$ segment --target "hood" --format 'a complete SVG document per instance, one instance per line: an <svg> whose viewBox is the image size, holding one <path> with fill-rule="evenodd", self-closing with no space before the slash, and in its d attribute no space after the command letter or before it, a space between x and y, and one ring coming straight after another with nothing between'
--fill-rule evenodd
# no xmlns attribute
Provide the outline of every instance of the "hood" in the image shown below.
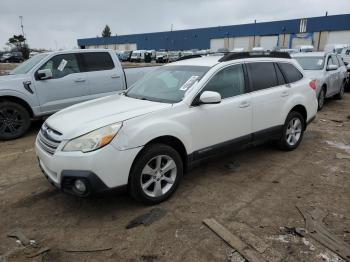
<svg viewBox="0 0 350 262"><path fill-rule="evenodd" d="M319 79L323 78L323 71L321 70L304 70L304 74L309 78L315 79L319 80Z"/></svg>
<svg viewBox="0 0 350 262"><path fill-rule="evenodd" d="M0 90L3 86L5 88L9 88L8 84L12 82L16 82L29 80L28 79L28 75L24 74L20 74L16 75L6 75L0 76Z"/></svg>
<svg viewBox="0 0 350 262"><path fill-rule="evenodd" d="M160 110L172 107L172 104L169 104L129 98L122 95L114 95L78 104L67 108L58 112L47 119L47 125L63 134L63 139L71 139L110 124L120 122L143 115Z"/></svg>

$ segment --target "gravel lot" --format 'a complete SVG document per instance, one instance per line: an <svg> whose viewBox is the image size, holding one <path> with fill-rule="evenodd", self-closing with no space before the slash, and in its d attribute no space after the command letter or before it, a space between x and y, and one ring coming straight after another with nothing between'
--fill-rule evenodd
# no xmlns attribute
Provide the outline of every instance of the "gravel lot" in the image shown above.
<svg viewBox="0 0 350 262"><path fill-rule="evenodd" d="M336 158L341 155L350 157L350 96L348 92L342 101L330 100L309 127L299 148L292 152L281 152L271 145L267 144L223 156L218 157L200 165L185 176L178 190L171 199L157 206L166 212L164 216L150 225L126 229L130 221L154 208L137 203L126 195L107 195L85 199L81 199L63 194L52 187L39 170L34 150L34 141L42 122L36 120L27 136L14 141L0 142L0 258L6 258L11 261L228 261L232 252L231 248L201 223L204 218L214 218L232 232L254 248L263 249L262 256L269 261L341 261L339 257L310 238L303 238L292 233L289 228L304 227L303 218L295 207L299 205L309 209L316 207L328 213L324 221L329 230L350 245L350 160ZM37 243L25 248L7 235L17 231ZM49 248L46 252L30 258L38 252L44 251ZM89 252L68 252L70 251L91 251Z"/></svg>

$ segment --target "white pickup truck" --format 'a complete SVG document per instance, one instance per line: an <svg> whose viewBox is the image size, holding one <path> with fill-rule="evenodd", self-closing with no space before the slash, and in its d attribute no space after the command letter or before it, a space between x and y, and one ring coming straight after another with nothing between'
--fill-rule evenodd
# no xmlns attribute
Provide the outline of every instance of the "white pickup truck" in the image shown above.
<svg viewBox="0 0 350 262"><path fill-rule="evenodd" d="M38 118L45 116L77 103L121 92L131 85L146 72L153 70L153 67L129 69L124 71L114 51L110 50L86 50L82 50L62 51L38 54L17 67L8 75L0 76L0 140L14 139L24 135L30 126L31 119Z"/></svg>

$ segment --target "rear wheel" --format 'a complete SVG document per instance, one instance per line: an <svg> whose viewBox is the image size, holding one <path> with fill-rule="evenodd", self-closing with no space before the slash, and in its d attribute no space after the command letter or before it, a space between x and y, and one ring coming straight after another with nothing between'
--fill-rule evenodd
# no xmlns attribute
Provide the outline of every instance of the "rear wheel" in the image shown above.
<svg viewBox="0 0 350 262"><path fill-rule="evenodd" d="M318 109L319 111L323 108L325 100L325 96L326 92L325 93L325 88L322 88L319 94L318 99Z"/></svg>
<svg viewBox="0 0 350 262"><path fill-rule="evenodd" d="M21 105L14 102L8 101L0 102L0 140L9 140L14 139L20 137L25 134L30 126L30 116L27 110Z"/></svg>
<svg viewBox="0 0 350 262"><path fill-rule="evenodd" d="M335 98L336 99L341 100L343 98L345 91L345 81L342 82L342 83L338 94L334 96Z"/></svg>
<svg viewBox="0 0 350 262"><path fill-rule="evenodd" d="M129 186L131 195L137 200L147 204L157 204L169 198L176 190L183 174L183 165L182 160L178 152L171 147L163 144L154 144L146 147L141 153L141 155L137 158L130 175Z"/></svg>
<svg viewBox="0 0 350 262"><path fill-rule="evenodd" d="M299 145L303 137L303 135L305 128L305 120L303 116L298 112L293 111L288 114L287 118L283 127L282 135L278 143L279 148L283 150L292 150L296 149Z"/></svg>

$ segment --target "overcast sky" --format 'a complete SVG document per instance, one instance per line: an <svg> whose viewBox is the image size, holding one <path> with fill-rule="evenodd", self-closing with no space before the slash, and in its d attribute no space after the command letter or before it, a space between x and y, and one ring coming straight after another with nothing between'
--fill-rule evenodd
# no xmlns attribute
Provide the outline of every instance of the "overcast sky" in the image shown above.
<svg viewBox="0 0 350 262"><path fill-rule="evenodd" d="M254 20L263 21L280 20L325 15L326 10L330 15L350 13L350 0L263 0L135 0L48 0L0 0L0 49L4 47L9 37L20 32L19 16L23 16L24 30L30 46L34 48L46 48L50 49L63 48L76 48L78 38L94 37L100 35L105 25L110 25L113 35L131 34L136 33L163 31L169 31L172 23L175 30L214 26L230 25L253 22Z"/></svg>

